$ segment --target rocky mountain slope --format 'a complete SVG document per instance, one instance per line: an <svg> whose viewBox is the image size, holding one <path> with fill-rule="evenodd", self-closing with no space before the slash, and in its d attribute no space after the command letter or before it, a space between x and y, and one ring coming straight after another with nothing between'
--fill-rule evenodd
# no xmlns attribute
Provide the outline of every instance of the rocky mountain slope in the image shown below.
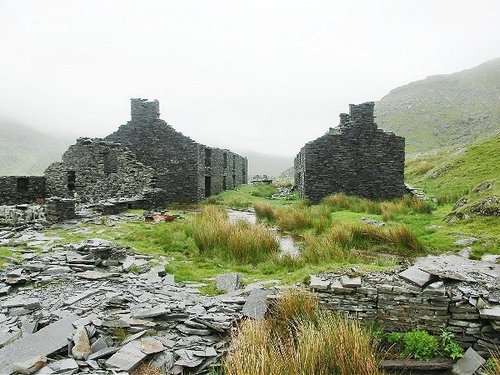
<svg viewBox="0 0 500 375"><path fill-rule="evenodd" d="M470 143L476 140L488 137L500 133L500 57L470 69L451 74L431 76L423 80L414 82L395 89L376 103L375 112L379 126L385 130L392 131L399 135L406 137L407 153L412 154L423 152L448 146L456 146Z"/></svg>

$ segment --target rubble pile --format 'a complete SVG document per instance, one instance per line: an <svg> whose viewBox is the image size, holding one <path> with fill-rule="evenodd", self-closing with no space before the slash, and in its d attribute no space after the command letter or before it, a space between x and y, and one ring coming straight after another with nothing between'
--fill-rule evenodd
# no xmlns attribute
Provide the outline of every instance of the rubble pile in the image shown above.
<svg viewBox="0 0 500 375"><path fill-rule="evenodd" d="M207 373L210 367L227 348L228 336L235 320L240 318L245 299L237 294L214 297L201 296L195 285L180 285L175 283L172 276L165 273L165 263L152 266L151 257L132 254L108 241L94 239L82 243L67 245L38 255L34 252L23 253L23 264L7 266L0 275L0 373L7 374L17 372L32 373L38 370L43 374L58 373L128 373L142 363L151 363L165 374Z"/></svg>

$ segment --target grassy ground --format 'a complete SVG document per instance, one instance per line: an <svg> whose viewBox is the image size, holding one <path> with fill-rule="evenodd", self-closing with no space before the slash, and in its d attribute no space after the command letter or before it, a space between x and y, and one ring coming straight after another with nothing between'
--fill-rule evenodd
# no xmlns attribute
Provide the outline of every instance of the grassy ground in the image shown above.
<svg viewBox="0 0 500 375"><path fill-rule="evenodd" d="M444 222L456 202L461 199L467 200L466 204L458 210L463 211L476 202L492 195L500 196L500 175L499 171L500 159L500 136L496 136L483 141L479 142L460 152L447 150L432 156L423 157L406 163L406 180L412 185L423 189L428 196L434 198L439 205L438 209L434 215L440 221L436 230L450 238L474 237L479 239L473 246L474 254L478 257L486 252L500 254L500 225L499 218L475 216L469 219L450 223ZM480 188L486 183L490 186L485 189Z"/></svg>
<svg viewBox="0 0 500 375"><path fill-rule="evenodd" d="M209 281L208 291L215 292L213 280L216 275L227 272L242 272L247 280L278 280L285 284L304 280L308 275L342 267L357 267L361 270L391 268L403 258L460 250L454 243L458 239L473 237L478 239L472 246L474 256L479 257L485 253L500 254L500 229L497 217L477 217L452 223L446 220L456 200L465 197L471 203L493 194L500 194L498 168L500 157L500 137L494 137L453 156L440 154L408 162L406 168L406 178L413 185L422 188L431 199L424 202L407 197L387 202L379 202L337 194L326 198L321 204L311 205L297 199L296 195L286 199L272 200L276 187L265 185L247 185L210 198L199 207L170 207L170 209L183 209L183 218L171 223L126 222L110 228L104 219L100 224L87 224L77 230L52 229L51 234L62 237L66 243L97 237L112 240L123 246L128 246L140 253L164 256L170 260L168 271L174 274L178 281ZM261 225L229 224L221 207L246 208L254 207L261 223L293 234L298 241L302 256L297 259L280 256L275 242ZM381 227L374 227L361 221L367 217L385 224ZM491 187L484 191L476 191L486 181L491 182Z"/></svg>

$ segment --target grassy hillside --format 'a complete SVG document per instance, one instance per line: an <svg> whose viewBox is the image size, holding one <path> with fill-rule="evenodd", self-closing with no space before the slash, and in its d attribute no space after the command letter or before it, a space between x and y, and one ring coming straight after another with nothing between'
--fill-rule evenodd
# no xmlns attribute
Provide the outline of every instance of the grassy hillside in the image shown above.
<svg viewBox="0 0 500 375"><path fill-rule="evenodd" d="M0 175L42 175L45 168L51 163L58 160L71 142L71 141L65 138L57 138L43 133L18 123L11 121L0 119Z"/></svg>
<svg viewBox="0 0 500 375"><path fill-rule="evenodd" d="M432 76L395 89L376 103L375 110L378 125L385 130L392 131L399 135L406 137L407 153L413 154L450 146L455 146L468 144L474 141L498 134L500 129L500 57L480 65L474 68L451 74Z"/></svg>
<svg viewBox="0 0 500 375"><path fill-rule="evenodd" d="M430 156L426 156L406 163L406 179L410 184L420 187L427 193L435 197L442 203L454 203L461 198L466 198L472 202L489 195L500 195L500 135L478 142L463 150L455 149L449 149ZM485 189L481 185L488 182L491 186Z"/></svg>

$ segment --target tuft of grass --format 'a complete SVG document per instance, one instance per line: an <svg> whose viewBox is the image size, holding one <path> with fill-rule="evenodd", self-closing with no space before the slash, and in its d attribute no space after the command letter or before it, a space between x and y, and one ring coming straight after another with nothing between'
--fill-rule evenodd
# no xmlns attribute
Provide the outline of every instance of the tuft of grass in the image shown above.
<svg viewBox="0 0 500 375"><path fill-rule="evenodd" d="M253 205L254 210L258 219L265 219L269 221L275 220L274 219L274 212L273 208L269 203L263 202L258 202Z"/></svg>
<svg viewBox="0 0 500 375"><path fill-rule="evenodd" d="M417 255L423 253L424 248L418 239L405 224L399 224L389 227L376 227L362 223L338 223L321 235L307 235L305 238L305 244L302 253L302 255L307 262L316 263L320 263L324 261L334 261L344 263L352 263L362 260L356 252L351 249L372 250L382 250L395 253L409 255Z"/></svg>
<svg viewBox="0 0 500 375"><path fill-rule="evenodd" d="M244 221L229 222L226 213L222 207L208 205L203 207L201 212L193 218L191 230L191 234L195 243L201 252L210 253L216 253L224 258L241 263L256 263L264 260L268 258L279 251L279 245L277 241L270 231L261 224L254 225Z"/></svg>
<svg viewBox="0 0 500 375"><path fill-rule="evenodd" d="M224 363L225 373L229 375L279 375L302 374L328 375L332 374L347 375L355 374L366 375L383 375L379 369L370 331L362 328L357 321L352 321L343 316L318 310L315 297L308 292L301 290L290 290L278 298L275 308L275 316L265 321L248 320L243 322L233 340L233 347ZM276 325L277 319L281 324Z"/></svg>
<svg viewBox="0 0 500 375"><path fill-rule="evenodd" d="M488 360L485 366L485 370L483 374L486 375L500 375L500 349L495 352L491 353L492 355Z"/></svg>
<svg viewBox="0 0 500 375"><path fill-rule="evenodd" d="M278 190L276 186L268 184L255 184L253 190L250 194L256 197L269 198L274 194L277 193Z"/></svg>

